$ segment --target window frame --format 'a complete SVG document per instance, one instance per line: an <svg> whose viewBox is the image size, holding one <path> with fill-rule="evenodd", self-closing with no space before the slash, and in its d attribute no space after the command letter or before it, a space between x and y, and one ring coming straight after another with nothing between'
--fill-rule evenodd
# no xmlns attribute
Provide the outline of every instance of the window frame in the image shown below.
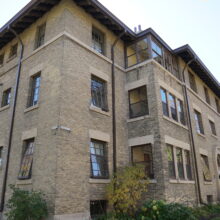
<svg viewBox="0 0 220 220"><path fill-rule="evenodd" d="M185 180L186 178L184 170L184 164L183 153L183 149L179 147L175 147L176 149L176 162L178 174L179 179L181 180ZM179 161L178 154L178 150L180 153L180 159ZM181 172L182 172L182 176L181 177ZM181 170L179 169L182 169L182 171Z"/></svg>
<svg viewBox="0 0 220 220"><path fill-rule="evenodd" d="M200 153L201 161L203 176L203 180L206 182L212 182L212 176L209 164L209 159L207 155L201 154ZM207 171L209 176L210 174L210 179L206 177L206 174L205 174ZM207 169L206 171L203 169ZM205 165L206 167L203 166Z"/></svg>
<svg viewBox="0 0 220 220"><path fill-rule="evenodd" d="M177 110L176 96L175 96L171 93L169 93L168 96L169 102L168 100L169 104L170 111L171 117L172 119L178 122L178 110L177 112L178 108ZM170 98L172 97L173 98L174 106L172 106L172 102ZM173 114L173 113L175 113L175 118Z"/></svg>
<svg viewBox="0 0 220 220"><path fill-rule="evenodd" d="M188 71L189 79L189 83L190 87L193 91L197 93L198 91L196 81L195 76L192 72Z"/></svg>
<svg viewBox="0 0 220 220"><path fill-rule="evenodd" d="M95 179L109 179L109 168L108 153L108 149L107 142L102 141L94 139L91 139L90 142L90 178ZM101 173L105 173L105 175L94 175L93 164L92 157L94 156L96 159L96 163L100 162L102 159L101 166L99 166L99 172ZM102 145L103 147L103 155L99 155L95 153L97 152L93 153L91 152L92 146L91 148L92 144L94 146L95 144ZM99 161L97 161L97 158L99 158ZM95 151L95 147L93 147L94 149ZM104 168L103 169L103 170L100 169ZM101 153L100 149L99 150Z"/></svg>
<svg viewBox="0 0 220 220"><path fill-rule="evenodd" d="M98 217L104 215L102 214L106 214L107 210L107 206L108 204L107 200L90 200L90 215L91 219L96 219ZM93 210L92 206L92 203L100 203L95 205L97 205L97 207L96 208L99 213L94 214L92 208ZM102 203L104 204L101 204Z"/></svg>
<svg viewBox="0 0 220 220"><path fill-rule="evenodd" d="M174 146L170 144L166 144L167 155L168 167L168 175L170 179L176 179L177 177L176 169L174 152ZM169 155L168 156L169 151L168 148L172 149L171 150L171 154L170 156L172 156L172 160L169 160ZM171 164L172 166L172 172L173 172L171 175Z"/></svg>
<svg viewBox="0 0 220 220"><path fill-rule="evenodd" d="M9 89L4 90L2 96L1 107L4 107L10 105L11 97L11 88L7 88Z"/></svg>
<svg viewBox="0 0 220 220"><path fill-rule="evenodd" d="M212 135L218 136L217 135L215 123L211 120L209 118L209 122Z"/></svg>
<svg viewBox="0 0 220 220"><path fill-rule="evenodd" d="M219 101L217 97L215 97L215 101L216 107L217 112L220 114L220 106Z"/></svg>
<svg viewBox="0 0 220 220"><path fill-rule="evenodd" d="M179 122L183 125L186 125L186 119L184 107L184 104L182 100L177 98L177 109Z"/></svg>
<svg viewBox="0 0 220 220"><path fill-rule="evenodd" d="M36 49L44 45L45 41L46 26L46 22L42 24L37 27L35 41L34 49Z"/></svg>
<svg viewBox="0 0 220 220"><path fill-rule="evenodd" d="M129 118L131 119L147 115L149 115L149 111L148 98L147 86L145 85L129 90L128 93L129 109ZM139 103L145 104L144 107L145 107L143 112L135 115L133 115L132 110L132 105L141 104ZM135 103L131 103L130 94L135 91L137 90L139 95L140 100L139 101ZM143 89L144 87L145 91L143 92L147 93L144 95L146 95L146 99L142 100L140 96L142 95L140 95L141 93L141 89Z"/></svg>
<svg viewBox="0 0 220 220"><path fill-rule="evenodd" d="M10 49L9 55L9 59L11 59L17 56L18 44L19 43L16 43L12 45Z"/></svg>
<svg viewBox="0 0 220 220"><path fill-rule="evenodd" d="M194 118L196 125L196 129L197 133L204 135L205 134L204 129L202 118L202 114L198 111L194 109Z"/></svg>
<svg viewBox="0 0 220 220"><path fill-rule="evenodd" d="M160 88L160 92L161 100L162 108L163 116L164 114L167 118L168 117L170 116L169 109L169 105L168 98L167 94L168 96L167 90L161 87ZM163 103L163 97L161 93L162 92L164 92L166 100L166 104L164 101ZM164 107L165 109L164 105L165 107L166 105L166 112L164 112Z"/></svg>
<svg viewBox="0 0 220 220"><path fill-rule="evenodd" d="M190 150L187 150L183 149L183 152L185 159L184 158L186 173L186 178L190 181L194 180L193 179L192 167L191 156Z"/></svg>
<svg viewBox="0 0 220 220"><path fill-rule="evenodd" d="M40 91L41 83L41 72L37 72L39 73L33 75L33 76L30 77L29 88L29 92L27 104L27 108L29 108L33 106L36 106L39 102ZM39 86L37 86L37 80L39 77ZM37 95L37 100L35 100L35 95ZM37 94L34 92L38 91Z"/></svg>
<svg viewBox="0 0 220 220"><path fill-rule="evenodd" d="M206 103L207 102L210 106L211 102L209 92L207 87L205 86L204 87L204 91Z"/></svg>
<svg viewBox="0 0 220 220"><path fill-rule="evenodd" d="M4 147L2 146L0 146L0 170L3 166L3 153Z"/></svg>
<svg viewBox="0 0 220 220"><path fill-rule="evenodd" d="M92 47L96 52L101 54L104 55L105 55L106 51L105 53L105 34L99 29L93 26L92 27ZM102 42L98 42L97 39L94 38L95 33L97 35L98 35L101 41ZM99 49L95 46L97 43L100 44L100 48Z"/></svg>
<svg viewBox="0 0 220 220"><path fill-rule="evenodd" d="M18 176L19 181L20 180L24 180L31 179L32 177L33 160L34 158L35 140L35 138L31 138L24 141L22 153L20 165ZM27 163L28 165L28 170L26 170L27 174L25 175L22 174L22 172L26 172L25 171L25 165L27 169ZM28 164L27 162L28 160ZM28 152L29 151L31 152ZM30 158L32 159L29 159Z"/></svg>

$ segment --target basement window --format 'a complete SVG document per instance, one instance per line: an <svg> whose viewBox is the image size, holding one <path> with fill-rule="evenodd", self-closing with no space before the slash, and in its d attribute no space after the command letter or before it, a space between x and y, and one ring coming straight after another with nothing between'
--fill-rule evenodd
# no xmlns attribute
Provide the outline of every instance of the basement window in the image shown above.
<svg viewBox="0 0 220 220"><path fill-rule="evenodd" d="M12 88L8 89L5 91L4 90L2 100L1 107L2 107L6 106L10 104L11 93L11 89Z"/></svg>
<svg viewBox="0 0 220 220"><path fill-rule="evenodd" d="M93 27L92 30L92 48L97 52L104 55L104 39L105 41L104 33L103 33L99 30Z"/></svg>
<svg viewBox="0 0 220 220"><path fill-rule="evenodd" d="M45 35L46 23L45 23L41 25L37 28L37 30L35 44L35 49L36 49L44 44Z"/></svg>
<svg viewBox="0 0 220 220"><path fill-rule="evenodd" d="M20 170L19 172L18 179L22 179L20 180L26 179L30 179L32 175L32 165L33 161L34 143L34 139L29 139L31 140L26 140L24 144L25 145L24 148L23 154L21 162Z"/></svg>
<svg viewBox="0 0 220 220"><path fill-rule="evenodd" d="M13 45L12 45L10 50L9 57L9 58L13 58L13 57L17 56L17 52L18 44L17 43Z"/></svg>
<svg viewBox="0 0 220 220"><path fill-rule="evenodd" d="M95 201L90 201L90 213L91 219L95 219L102 216L106 214L107 208L107 201L105 200L93 200Z"/></svg>
<svg viewBox="0 0 220 220"><path fill-rule="evenodd" d="M147 90L146 86L142 86L142 87L137 88L133 90L129 91L129 102L130 118L140 117L141 116L148 115L149 113L148 105L147 94Z"/></svg>
<svg viewBox="0 0 220 220"><path fill-rule="evenodd" d="M143 165L145 169L146 177L151 178L149 179L154 179L153 162L152 148L151 144L145 144L147 145L137 146L132 147L132 161L134 165Z"/></svg>

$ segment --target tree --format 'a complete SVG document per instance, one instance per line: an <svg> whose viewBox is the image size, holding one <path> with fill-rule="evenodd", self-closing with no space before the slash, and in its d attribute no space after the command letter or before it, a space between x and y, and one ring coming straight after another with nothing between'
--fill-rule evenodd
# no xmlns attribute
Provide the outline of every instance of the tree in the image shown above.
<svg viewBox="0 0 220 220"><path fill-rule="evenodd" d="M138 204L140 201L144 192L147 192L147 188L148 182L145 177L146 177L145 170L144 172L144 167L140 166L129 166L122 168L117 172L115 176L112 177L110 184L108 184L107 189L107 196L110 204L113 206L116 213L124 214L128 214L133 217L138 209Z"/></svg>
<svg viewBox="0 0 220 220"><path fill-rule="evenodd" d="M42 220L42 218L44 218L48 216L48 211L46 202L44 198L43 199L44 195L40 192L34 191L28 191L17 188L14 185L10 186L13 192L12 195L7 204L8 209L9 207L9 212L6 214L8 218L8 220Z"/></svg>

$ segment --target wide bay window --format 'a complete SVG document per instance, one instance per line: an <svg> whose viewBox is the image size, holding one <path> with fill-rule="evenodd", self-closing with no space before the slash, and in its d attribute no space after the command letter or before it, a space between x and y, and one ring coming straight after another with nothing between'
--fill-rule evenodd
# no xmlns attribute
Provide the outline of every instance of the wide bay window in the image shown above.
<svg viewBox="0 0 220 220"><path fill-rule="evenodd" d="M209 182L213 181L212 180L211 171L210 173L209 163L208 156L204 155L201 155L201 162L203 175L204 181Z"/></svg>
<svg viewBox="0 0 220 220"><path fill-rule="evenodd" d="M148 115L149 113L148 105L147 94L147 90L146 86L142 86L142 87L137 88L129 91L129 102L130 118L133 118L141 116Z"/></svg>
<svg viewBox="0 0 220 220"><path fill-rule="evenodd" d="M92 75L91 82L91 96L92 100L91 101L93 106L95 106L103 110L104 111L108 111L107 93L107 83L103 80L97 77L93 76Z"/></svg>
<svg viewBox="0 0 220 220"><path fill-rule="evenodd" d="M151 179L153 179L154 178L153 163L152 147L151 144L145 144L147 145L136 146L132 147L132 161L134 165L140 165L144 166L145 172L147 177Z"/></svg>
<svg viewBox="0 0 220 220"><path fill-rule="evenodd" d="M108 159L107 148L106 143L101 141L95 140L91 140L90 145L90 153L91 171L91 178L104 179L108 178L109 177L108 164Z"/></svg>

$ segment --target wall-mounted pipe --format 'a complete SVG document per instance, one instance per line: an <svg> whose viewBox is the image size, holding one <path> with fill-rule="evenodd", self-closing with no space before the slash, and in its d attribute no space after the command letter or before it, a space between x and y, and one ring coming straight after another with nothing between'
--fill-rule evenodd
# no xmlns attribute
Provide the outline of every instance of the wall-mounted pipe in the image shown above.
<svg viewBox="0 0 220 220"><path fill-rule="evenodd" d="M8 140L8 148L7 152L5 170L4 174L3 183L1 197L0 212L3 212L5 204L5 196L7 187L8 173L10 159L10 155L12 143L12 139L14 127L14 123L15 115L17 100L18 90L19 86L21 69L23 54L24 49L24 45L21 39L18 35L14 29L9 26L8 25L8 30L12 32L20 43L21 47L18 64L17 69L15 86L14 87L14 94L12 103L12 107L10 119L9 137Z"/></svg>

